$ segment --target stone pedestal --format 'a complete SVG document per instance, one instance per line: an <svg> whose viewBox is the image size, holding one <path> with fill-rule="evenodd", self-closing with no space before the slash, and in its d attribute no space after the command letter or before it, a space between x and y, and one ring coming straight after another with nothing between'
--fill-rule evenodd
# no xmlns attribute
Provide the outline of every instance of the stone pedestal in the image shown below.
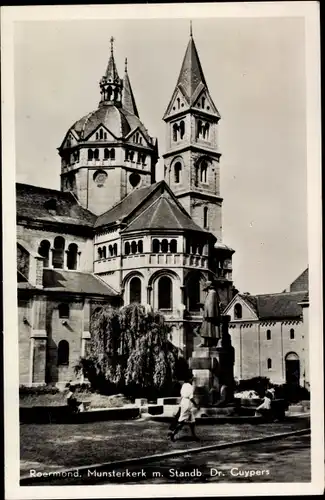
<svg viewBox="0 0 325 500"><path fill-rule="evenodd" d="M228 330L229 316L223 316L221 320L221 330L222 334L221 339L215 339L217 345L206 347L200 346L195 349L189 363L194 377L195 395L199 400L199 405L204 406L214 404L227 404L233 400L234 382L234 377L233 373L234 367L234 350Z"/></svg>

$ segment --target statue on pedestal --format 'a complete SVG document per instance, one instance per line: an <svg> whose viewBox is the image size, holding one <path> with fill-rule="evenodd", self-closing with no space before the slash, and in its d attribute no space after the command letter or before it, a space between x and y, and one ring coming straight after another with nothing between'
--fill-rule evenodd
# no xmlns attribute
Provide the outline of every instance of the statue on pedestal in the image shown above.
<svg viewBox="0 0 325 500"><path fill-rule="evenodd" d="M199 333L203 340L202 344L199 345L202 347L208 347L217 346L219 341L221 338L221 327L220 329L221 322L220 303L218 295L216 289L211 281L207 281L205 287L202 289L207 292L206 300L205 301L203 311L203 321L199 330Z"/></svg>

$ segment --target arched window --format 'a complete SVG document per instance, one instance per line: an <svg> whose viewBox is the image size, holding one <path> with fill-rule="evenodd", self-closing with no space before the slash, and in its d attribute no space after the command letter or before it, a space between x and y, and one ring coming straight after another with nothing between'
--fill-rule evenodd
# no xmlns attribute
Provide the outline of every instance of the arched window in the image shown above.
<svg viewBox="0 0 325 500"><path fill-rule="evenodd" d="M173 126L173 141L176 142L177 140L178 125L175 123Z"/></svg>
<svg viewBox="0 0 325 500"><path fill-rule="evenodd" d="M138 242L138 251L139 253L143 253L143 242L144 241L140 240Z"/></svg>
<svg viewBox="0 0 325 500"><path fill-rule="evenodd" d="M43 264L44 262L44 267L48 267L49 265L49 256L50 246L50 242L46 240L42 240L38 249L38 253L44 258Z"/></svg>
<svg viewBox="0 0 325 500"><path fill-rule="evenodd" d="M191 276L187 283L186 289L188 298L188 310L192 312L195 311L199 311L200 309L200 280L198 276L196 275L192 275L194 276Z"/></svg>
<svg viewBox="0 0 325 500"><path fill-rule="evenodd" d="M109 256L113 256L113 246L111 245L109 245Z"/></svg>
<svg viewBox="0 0 325 500"><path fill-rule="evenodd" d="M183 139L185 132L185 124L183 120L180 123L179 127L180 133L180 139Z"/></svg>
<svg viewBox="0 0 325 500"><path fill-rule="evenodd" d="M69 317L69 305L65 303L60 303L58 307L59 314L59 318L64 319L70 318Z"/></svg>
<svg viewBox="0 0 325 500"><path fill-rule="evenodd" d="M192 253L191 252L191 241L187 238L185 242L185 252L188 254Z"/></svg>
<svg viewBox="0 0 325 500"><path fill-rule="evenodd" d="M93 156L94 154L94 159L97 160L99 159L99 150L97 149L95 149L94 152Z"/></svg>
<svg viewBox="0 0 325 500"><path fill-rule="evenodd" d="M106 251L106 247L105 245L102 249L102 255L103 259L106 259L107 255Z"/></svg>
<svg viewBox="0 0 325 500"><path fill-rule="evenodd" d="M100 139L99 138L99 135L97 131L96 133L96 140Z"/></svg>
<svg viewBox="0 0 325 500"><path fill-rule="evenodd" d="M100 139L103 139L103 131L101 128L99 134Z"/></svg>
<svg viewBox="0 0 325 500"><path fill-rule="evenodd" d="M104 132L104 140L107 140L107 134L108 133Z"/></svg>
<svg viewBox="0 0 325 500"><path fill-rule="evenodd" d="M177 241L176 239L172 239L170 242L169 247L170 245L170 252L173 253L177 253Z"/></svg>
<svg viewBox="0 0 325 500"><path fill-rule="evenodd" d="M100 247L98 247L98 259L101 259L102 257L102 248Z"/></svg>
<svg viewBox="0 0 325 500"><path fill-rule="evenodd" d="M290 329L290 339L294 339L295 337L295 333L294 329Z"/></svg>
<svg viewBox="0 0 325 500"><path fill-rule="evenodd" d="M113 246L113 252L114 256L117 256L117 252L118 246L117 248L117 244L116 242Z"/></svg>
<svg viewBox="0 0 325 500"><path fill-rule="evenodd" d="M130 304L133 303L141 303L141 281L139 277L133 277L130 281Z"/></svg>
<svg viewBox="0 0 325 500"><path fill-rule="evenodd" d="M182 164L179 162L177 162L174 167L174 179L175 183L179 183L180 181L181 172L182 168Z"/></svg>
<svg viewBox="0 0 325 500"><path fill-rule="evenodd" d="M59 236L57 236L54 240L53 261L53 267L56 268L62 269L64 266L64 255L65 241L63 237Z"/></svg>
<svg viewBox="0 0 325 500"><path fill-rule="evenodd" d="M69 363L69 343L65 340L61 340L58 345L58 354L57 361L58 365L68 365Z"/></svg>
<svg viewBox="0 0 325 500"><path fill-rule="evenodd" d="M267 340L271 340L271 330L268 329L266 332L266 336Z"/></svg>
<svg viewBox="0 0 325 500"><path fill-rule="evenodd" d="M269 357L267 360L267 368L270 369L272 368L272 361Z"/></svg>
<svg viewBox="0 0 325 500"><path fill-rule="evenodd" d="M129 154L129 159L132 163L134 160L134 151L130 151Z"/></svg>
<svg viewBox="0 0 325 500"><path fill-rule="evenodd" d="M90 149L88 149L88 161L91 161L93 158L93 151Z"/></svg>
<svg viewBox="0 0 325 500"><path fill-rule="evenodd" d="M202 108L206 107L205 106L205 97L202 97Z"/></svg>
<svg viewBox="0 0 325 500"><path fill-rule="evenodd" d="M110 156L113 161L115 158L115 150L113 147L110 152Z"/></svg>
<svg viewBox="0 0 325 500"><path fill-rule="evenodd" d="M155 253L159 253L160 249L160 243L158 239L153 239L152 244L152 252Z"/></svg>
<svg viewBox="0 0 325 500"><path fill-rule="evenodd" d="M167 239L163 239L161 243L161 250L163 253L167 253L168 251L168 241Z"/></svg>
<svg viewBox="0 0 325 500"><path fill-rule="evenodd" d="M203 210L203 222L204 228L208 228L208 207L204 207Z"/></svg>
<svg viewBox="0 0 325 500"><path fill-rule="evenodd" d="M203 138L208 140L209 136L209 130L210 126L209 123L205 123L203 131Z"/></svg>
<svg viewBox="0 0 325 500"><path fill-rule="evenodd" d="M105 148L104 151L104 159L109 159L110 157L110 153L109 149Z"/></svg>
<svg viewBox="0 0 325 500"><path fill-rule="evenodd" d="M172 309L172 282L170 278L166 276L164 276L159 279L158 286L158 308L161 309Z"/></svg>
<svg viewBox="0 0 325 500"><path fill-rule="evenodd" d="M202 122L203 121L199 120L197 126L197 138L198 138L202 135L203 127Z"/></svg>
<svg viewBox="0 0 325 500"><path fill-rule="evenodd" d="M242 317L242 308L241 304L237 303L236 305L235 303L234 310L234 315L235 319L241 319Z"/></svg>
<svg viewBox="0 0 325 500"><path fill-rule="evenodd" d="M180 109L180 99L178 96L177 101L177 108Z"/></svg>
<svg viewBox="0 0 325 500"><path fill-rule="evenodd" d="M129 255L130 253L130 244L131 243L127 242L125 244L125 255Z"/></svg>
<svg viewBox="0 0 325 500"><path fill-rule="evenodd" d="M77 264L78 246L75 244L73 243L69 245L67 255L67 265L68 269L72 270L76 270L77 268Z"/></svg>
<svg viewBox="0 0 325 500"><path fill-rule="evenodd" d="M132 241L131 246L131 252L132 254L136 254L137 252L137 243L134 241Z"/></svg>
<svg viewBox="0 0 325 500"><path fill-rule="evenodd" d="M207 181L207 163L206 161L202 161L200 168L200 181L204 183L208 182Z"/></svg>

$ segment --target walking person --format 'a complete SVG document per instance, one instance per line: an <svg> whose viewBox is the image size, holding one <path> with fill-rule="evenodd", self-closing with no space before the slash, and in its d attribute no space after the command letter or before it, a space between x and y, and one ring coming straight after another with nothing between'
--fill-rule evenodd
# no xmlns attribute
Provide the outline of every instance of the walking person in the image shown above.
<svg viewBox="0 0 325 500"><path fill-rule="evenodd" d="M191 431L194 440L198 441L199 439L196 434L195 429L195 420L194 409L199 407L199 406L194 399L194 389L192 383L193 380L192 377L188 377L184 382L181 389L181 393L180 412L177 425L174 430L170 434L171 441L175 441L175 437L178 432L182 429L185 424L189 424Z"/></svg>

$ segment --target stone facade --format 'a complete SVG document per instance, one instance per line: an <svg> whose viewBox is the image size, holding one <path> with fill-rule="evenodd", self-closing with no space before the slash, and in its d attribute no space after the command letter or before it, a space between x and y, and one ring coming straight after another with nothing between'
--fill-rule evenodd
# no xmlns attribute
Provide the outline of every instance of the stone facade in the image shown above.
<svg viewBox="0 0 325 500"><path fill-rule="evenodd" d="M171 327L170 340L187 359L201 340L196 329L202 323L202 305L205 299L204 286L207 280L216 282L222 311L226 309L236 293L232 281L232 256L234 251L222 242L222 201L220 189L220 154L217 135L220 115L210 96L194 42L191 35L176 87L164 116L167 130L167 147L164 155L165 181L155 182L158 146L140 120L127 70L123 79L119 79L112 47L107 70L100 83L100 100L98 108L77 121L67 132L59 149L61 160L61 191L17 184L17 259L20 359L20 380L23 385L64 383L74 378L74 367L80 357L85 354L90 337L89 326L91 315L95 308L107 303L116 308L123 304L140 303L149 309L160 310ZM239 323L234 322L232 335L238 361L235 368L239 377L265 372L265 356L274 359L273 369L279 380L283 373L283 361L279 362L263 338L266 325L262 324L257 316L253 314ZM288 327L281 321L274 332L274 351L281 348L284 353L295 348L294 340L286 344ZM300 317L293 320L296 332L297 355L302 356L304 328Z"/></svg>
<svg viewBox="0 0 325 500"><path fill-rule="evenodd" d="M302 386L309 388L309 344L308 321L308 270L306 270L307 280L302 281L299 277L288 289L295 290L276 294L260 295L256 296L237 294L228 306L225 312L231 316L230 331L233 345L235 349L235 360L234 371L235 377L239 380L260 376L269 378L273 383L282 384L293 379Z"/></svg>

